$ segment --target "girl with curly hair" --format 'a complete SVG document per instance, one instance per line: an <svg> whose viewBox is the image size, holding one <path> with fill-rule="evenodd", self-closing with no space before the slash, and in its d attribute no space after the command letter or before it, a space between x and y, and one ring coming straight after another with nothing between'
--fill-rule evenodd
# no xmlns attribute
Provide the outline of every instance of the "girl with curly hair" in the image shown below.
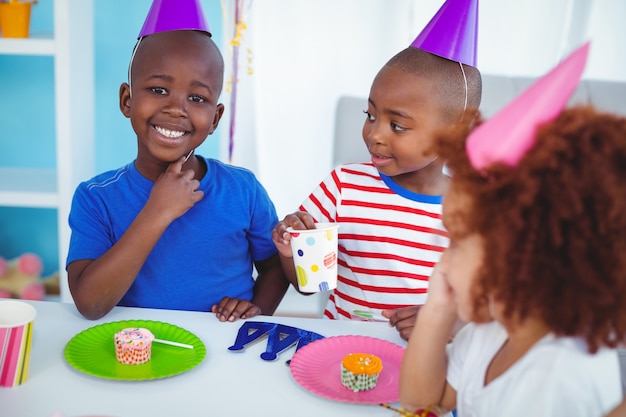
<svg viewBox="0 0 626 417"><path fill-rule="evenodd" d="M403 360L400 379L400 401L407 410L436 405L446 410L457 409L458 416L525 416L604 416L622 400L617 348L626 337L626 119L583 106L560 111L569 97L568 93L556 110L540 108L553 105L549 89L562 78L570 78L571 92L575 88L586 59L588 45L571 55L583 63L564 62L492 119L479 125L470 133L461 129L441 137L436 149L452 171L450 188L443 202L443 220L452 240L430 280L429 298L419 314ZM449 336L458 318L467 323L449 345ZM495 125L507 119L507 129L494 136ZM581 67L573 82L567 73L575 65ZM513 110L522 127L515 126L508 117ZM551 90L562 96L567 89L561 85ZM538 108L528 104L528 97L535 95Z"/></svg>

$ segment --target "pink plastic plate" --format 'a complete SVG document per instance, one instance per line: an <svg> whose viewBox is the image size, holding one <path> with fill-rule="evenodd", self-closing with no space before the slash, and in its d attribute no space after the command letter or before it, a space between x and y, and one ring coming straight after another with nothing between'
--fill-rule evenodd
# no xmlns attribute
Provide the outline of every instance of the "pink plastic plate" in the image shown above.
<svg viewBox="0 0 626 417"><path fill-rule="evenodd" d="M398 387L399 372L404 350L402 346L380 339L366 336L349 335L329 337L312 342L296 351L291 360L290 369L293 377L300 385L311 392L323 397L334 400L351 403L374 404L395 402L399 400ZM380 357L383 363L383 369L378 379L377 386L371 390L359 392L353 392L341 384L341 361L348 353L368 353Z"/></svg>

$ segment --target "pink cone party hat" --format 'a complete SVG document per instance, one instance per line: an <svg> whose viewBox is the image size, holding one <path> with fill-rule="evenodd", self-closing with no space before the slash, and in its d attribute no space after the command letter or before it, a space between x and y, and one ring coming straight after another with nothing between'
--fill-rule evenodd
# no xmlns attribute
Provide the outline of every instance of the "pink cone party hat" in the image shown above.
<svg viewBox="0 0 626 417"><path fill-rule="evenodd" d="M538 80L490 119L474 129L466 140L466 150L471 163L476 169L480 170L495 162L501 162L513 168L525 154L534 144L536 129L538 125L554 120L563 109L576 88L582 75L587 60L590 43L587 42L573 52L555 68Z"/></svg>
<svg viewBox="0 0 626 417"><path fill-rule="evenodd" d="M411 46L453 61L476 67L477 36L478 30L478 0L447 0L413 42Z"/></svg>
<svg viewBox="0 0 626 417"><path fill-rule="evenodd" d="M211 36L208 24L204 15L200 0L153 0L152 4L138 38L156 33L177 30L195 30L207 32Z"/></svg>

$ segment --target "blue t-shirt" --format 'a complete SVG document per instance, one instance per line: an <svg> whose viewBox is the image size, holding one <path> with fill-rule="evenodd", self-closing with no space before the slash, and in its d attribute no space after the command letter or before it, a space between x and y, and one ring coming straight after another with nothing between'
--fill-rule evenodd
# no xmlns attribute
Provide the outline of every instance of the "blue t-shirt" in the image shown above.
<svg viewBox="0 0 626 417"><path fill-rule="evenodd" d="M274 205L263 187L249 170L228 165L216 160L205 158L207 171L198 188L204 192L204 197L182 216L171 223L154 247L133 284L118 305L202 311L208 311L225 296L251 300L253 293L253 263L267 259L277 252L270 233L278 220ZM147 202L153 183L138 172L133 163L119 169L103 173L79 185L75 193L69 218L69 224L72 230L67 265L74 261L99 258L121 237Z"/></svg>

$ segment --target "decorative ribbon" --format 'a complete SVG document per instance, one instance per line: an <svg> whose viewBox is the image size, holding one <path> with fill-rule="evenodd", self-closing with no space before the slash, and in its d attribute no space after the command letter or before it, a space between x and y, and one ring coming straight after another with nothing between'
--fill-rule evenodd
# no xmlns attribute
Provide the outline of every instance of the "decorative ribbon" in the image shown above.
<svg viewBox="0 0 626 417"><path fill-rule="evenodd" d="M230 96L230 110L229 139L229 163L232 163L232 159L234 148L234 143L236 122L237 90L239 67L239 54L242 41L244 37L243 33L247 27L243 15L245 10L249 9L251 1L245 6L246 0L234 0L234 33L229 42L231 46L232 64L232 70L226 85L226 91ZM248 75L253 75L252 64L252 52L250 48L247 49L247 71ZM224 2L224 0L221 2L223 17L225 22L229 20Z"/></svg>
<svg viewBox="0 0 626 417"><path fill-rule="evenodd" d="M404 409L393 407L388 404L384 403L380 403L379 405L387 409L394 411L403 417L436 417L440 414L430 410L439 408L429 405L424 409L420 409L414 412L411 412ZM443 412L443 410L438 410L439 412Z"/></svg>

